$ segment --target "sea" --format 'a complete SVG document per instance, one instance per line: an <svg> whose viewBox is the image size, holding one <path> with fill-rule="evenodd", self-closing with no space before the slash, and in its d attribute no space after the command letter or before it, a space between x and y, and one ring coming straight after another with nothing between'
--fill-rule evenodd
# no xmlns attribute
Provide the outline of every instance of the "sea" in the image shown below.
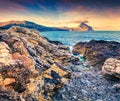
<svg viewBox="0 0 120 101"><path fill-rule="evenodd" d="M54 41L58 41L62 43L67 46L71 46L70 47L74 45L79 42L88 42L93 39L96 40L100 40L113 41L120 42L120 31L99 31L83 32L78 32L70 31L72 32L66 31L49 31L47 32L40 32L40 36L41 35L48 38L49 39Z"/></svg>

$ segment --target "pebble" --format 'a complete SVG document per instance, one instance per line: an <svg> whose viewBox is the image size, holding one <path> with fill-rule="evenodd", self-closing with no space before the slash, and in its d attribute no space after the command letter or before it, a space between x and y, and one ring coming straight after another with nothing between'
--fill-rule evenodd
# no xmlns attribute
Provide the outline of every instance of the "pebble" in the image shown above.
<svg viewBox="0 0 120 101"><path fill-rule="evenodd" d="M87 91L83 89L81 91L83 95L86 95L87 93Z"/></svg>
<svg viewBox="0 0 120 101"><path fill-rule="evenodd" d="M82 101L88 101L88 98L86 97L81 98L84 100Z"/></svg>
<svg viewBox="0 0 120 101"><path fill-rule="evenodd" d="M120 94L117 94L119 93L112 90L115 89L119 89L120 85L120 82L116 82L118 83L111 81L113 82L109 81L105 80L107 79L103 79L102 72L98 71L100 72L94 71L87 71L83 72L77 72L77 75L76 72L73 72L72 75L72 79L62 88L65 88L65 91L61 93L65 96L64 97L61 101L120 101L119 98L120 98Z"/></svg>
<svg viewBox="0 0 120 101"><path fill-rule="evenodd" d="M100 99L96 99L98 100L94 100L97 101L104 101Z"/></svg>

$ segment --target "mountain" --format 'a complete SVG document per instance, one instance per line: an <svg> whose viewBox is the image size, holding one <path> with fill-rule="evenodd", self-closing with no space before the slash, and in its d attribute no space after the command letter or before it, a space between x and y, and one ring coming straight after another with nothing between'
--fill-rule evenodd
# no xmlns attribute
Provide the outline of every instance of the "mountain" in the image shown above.
<svg viewBox="0 0 120 101"><path fill-rule="evenodd" d="M71 31L94 31L93 28L85 23L81 22L83 23L79 23L81 24L77 27L73 28L64 27L63 29L65 29Z"/></svg>
<svg viewBox="0 0 120 101"><path fill-rule="evenodd" d="M25 21L9 21L7 22L1 22L0 25L0 29L8 29L13 26L25 27L26 28L33 29L37 29L39 31L93 31L92 27L88 25L87 24L82 22L78 27L72 28L65 27L61 28L53 27L48 27L34 23L35 22Z"/></svg>
<svg viewBox="0 0 120 101"><path fill-rule="evenodd" d="M27 21L10 21L6 22L1 22L0 25L0 29L8 29L13 26L25 27L26 28L33 29L37 29L39 31L70 31L68 29L64 29L55 27L48 27L41 25L39 25L33 22Z"/></svg>
<svg viewBox="0 0 120 101"><path fill-rule="evenodd" d="M93 31L92 27L86 24L87 23L82 23L78 26L78 30L85 31Z"/></svg>

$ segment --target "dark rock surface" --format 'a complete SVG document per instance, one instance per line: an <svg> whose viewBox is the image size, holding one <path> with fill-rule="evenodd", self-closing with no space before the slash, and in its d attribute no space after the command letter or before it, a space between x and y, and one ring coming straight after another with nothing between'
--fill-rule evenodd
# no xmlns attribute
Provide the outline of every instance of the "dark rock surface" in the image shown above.
<svg viewBox="0 0 120 101"><path fill-rule="evenodd" d="M73 54L80 54L84 56L87 60L90 65L93 66L97 67L101 69L102 66L106 59L110 58L111 57L119 59L120 57L120 43L112 41L108 41L98 40L100 41L94 40L89 41L91 42L84 42L76 43L78 44L74 45L73 50Z"/></svg>

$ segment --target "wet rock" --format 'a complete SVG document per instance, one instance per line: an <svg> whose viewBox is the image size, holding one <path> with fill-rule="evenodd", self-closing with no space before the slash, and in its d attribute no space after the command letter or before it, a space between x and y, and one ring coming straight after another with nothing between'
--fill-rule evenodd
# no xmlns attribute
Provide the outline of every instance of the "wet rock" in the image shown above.
<svg viewBox="0 0 120 101"><path fill-rule="evenodd" d="M43 37L49 41L47 42L49 42L56 45L63 45L61 42L57 41L52 41L45 37Z"/></svg>
<svg viewBox="0 0 120 101"><path fill-rule="evenodd" d="M120 43L112 41L105 41L101 40L97 41L96 40L92 40L89 42L82 42L78 43L75 45L74 45L73 49L73 53L76 54L80 54L84 56L87 60L87 63L92 66L98 67L100 70L103 64L104 64L105 60L111 57L115 58L119 58L120 56Z"/></svg>

